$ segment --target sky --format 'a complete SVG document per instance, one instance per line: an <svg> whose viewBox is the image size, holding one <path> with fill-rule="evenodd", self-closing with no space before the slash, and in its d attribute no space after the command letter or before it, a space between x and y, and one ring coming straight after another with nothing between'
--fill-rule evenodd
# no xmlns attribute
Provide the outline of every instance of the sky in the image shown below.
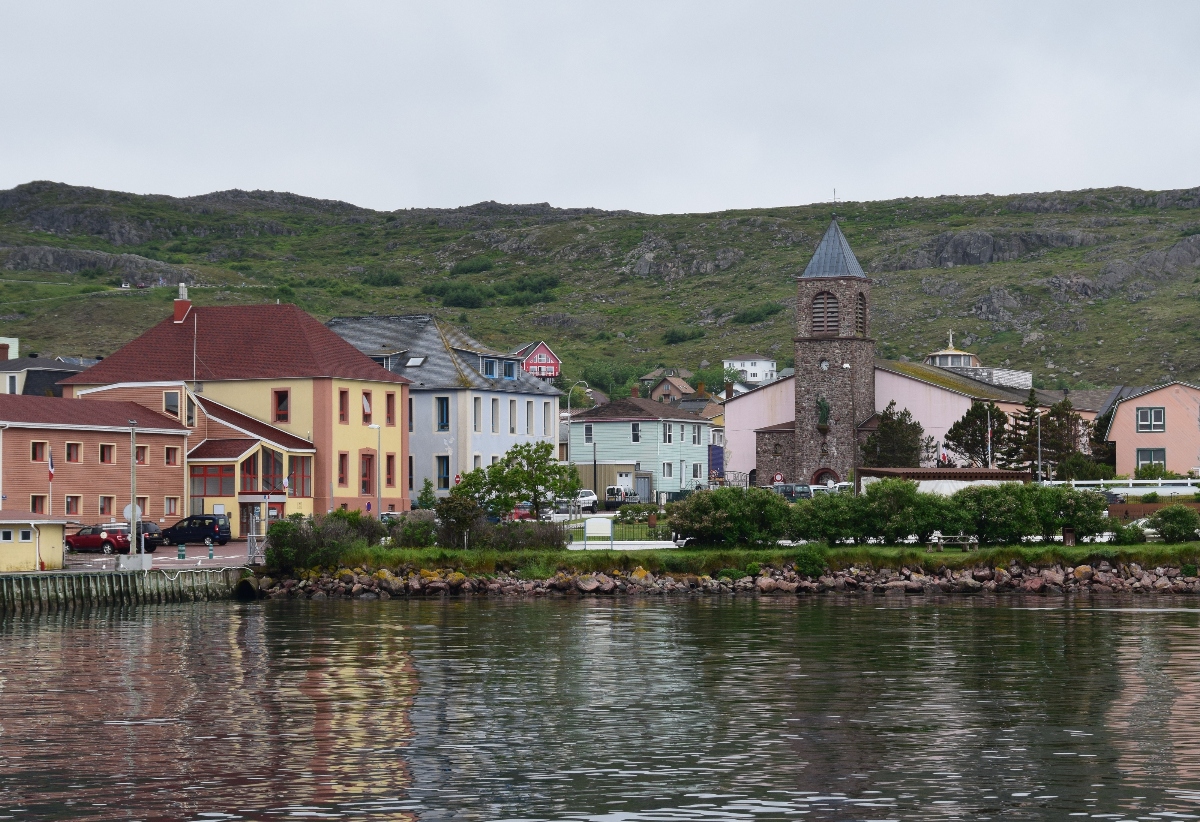
<svg viewBox="0 0 1200 822"><path fill-rule="evenodd" d="M1200 186L1200 3L908 2L451 2L72 2L0 0L0 190L36 179L180 197L233 188L287 191L379 209L461 206L485 200L675 213L828 202L918 196L1045 191L1115 186L1164 189Z"/></svg>

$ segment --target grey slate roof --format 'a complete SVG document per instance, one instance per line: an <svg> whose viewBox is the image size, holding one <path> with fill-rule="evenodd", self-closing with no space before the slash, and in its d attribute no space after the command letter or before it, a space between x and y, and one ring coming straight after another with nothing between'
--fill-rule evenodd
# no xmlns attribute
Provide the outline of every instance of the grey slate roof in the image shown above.
<svg viewBox="0 0 1200 822"><path fill-rule="evenodd" d="M831 223L801 277L862 277L866 276L838 225L835 218Z"/></svg>
<svg viewBox="0 0 1200 822"><path fill-rule="evenodd" d="M410 390L449 390L468 389L551 396L559 396L562 392L550 384L527 373L521 368L519 356L495 351L470 337L459 329L439 321L433 315L409 315L405 316L370 316L333 318L325 325L356 348L412 382ZM496 379L482 376L482 358L498 360ZM503 379L503 359L516 363L514 379ZM408 361L420 357L425 358L420 366L407 366Z"/></svg>

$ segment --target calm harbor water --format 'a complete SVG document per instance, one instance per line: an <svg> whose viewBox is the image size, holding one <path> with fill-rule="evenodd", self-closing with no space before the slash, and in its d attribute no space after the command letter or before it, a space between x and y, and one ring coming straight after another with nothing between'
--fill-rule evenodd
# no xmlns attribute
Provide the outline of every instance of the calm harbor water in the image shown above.
<svg viewBox="0 0 1200 822"><path fill-rule="evenodd" d="M503 601L204 604L118 609L0 620L0 819L277 819L291 817L438 820L743 820L1160 819L1200 817L1200 611L1190 605L1123 608L1013 600L989 606L979 599L920 604L791 599L750 601Z"/></svg>

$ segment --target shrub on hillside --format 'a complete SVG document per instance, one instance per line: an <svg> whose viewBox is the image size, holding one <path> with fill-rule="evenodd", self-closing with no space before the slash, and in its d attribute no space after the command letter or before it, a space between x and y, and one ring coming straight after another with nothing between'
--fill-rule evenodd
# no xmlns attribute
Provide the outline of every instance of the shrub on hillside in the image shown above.
<svg viewBox="0 0 1200 822"><path fill-rule="evenodd" d="M673 328L664 333L663 338L663 342L668 345L672 345L702 338L704 335L704 331L698 328Z"/></svg>
<svg viewBox="0 0 1200 822"><path fill-rule="evenodd" d="M684 499L671 505L668 510L670 526L680 536L692 538L701 545L730 544L744 545L773 543L783 536L790 506L780 495L766 489L725 487L709 491L696 491Z"/></svg>
<svg viewBox="0 0 1200 822"><path fill-rule="evenodd" d="M1160 509L1153 513L1149 519L1151 525L1167 543L1177 543L1197 540L1200 529L1200 513L1188 506L1180 504L1173 504Z"/></svg>

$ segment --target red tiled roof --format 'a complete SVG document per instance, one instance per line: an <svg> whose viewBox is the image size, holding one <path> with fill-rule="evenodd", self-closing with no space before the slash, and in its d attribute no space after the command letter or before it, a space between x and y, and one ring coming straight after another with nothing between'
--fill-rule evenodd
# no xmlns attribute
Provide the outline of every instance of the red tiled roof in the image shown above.
<svg viewBox="0 0 1200 822"><path fill-rule="evenodd" d="M41 396L0 394L0 423L19 425L65 425L83 427L128 428L130 419L138 421L138 429L168 429L185 433L189 430L174 419L153 411L145 406L132 402L94 401Z"/></svg>
<svg viewBox="0 0 1200 822"><path fill-rule="evenodd" d="M188 453L188 460L213 460L220 459L235 460L260 443L258 439L206 439Z"/></svg>
<svg viewBox="0 0 1200 822"><path fill-rule="evenodd" d="M193 307L181 324L169 317L91 368L60 381L62 385L78 385L177 380L215 380L332 377L406 383L410 381L383 368L310 315L294 305L264 305Z"/></svg>
<svg viewBox="0 0 1200 822"><path fill-rule="evenodd" d="M313 450L313 443L274 426L249 416L208 398L197 396L197 401L206 414L213 419L246 432L256 437L270 441L280 446L293 450Z"/></svg>

